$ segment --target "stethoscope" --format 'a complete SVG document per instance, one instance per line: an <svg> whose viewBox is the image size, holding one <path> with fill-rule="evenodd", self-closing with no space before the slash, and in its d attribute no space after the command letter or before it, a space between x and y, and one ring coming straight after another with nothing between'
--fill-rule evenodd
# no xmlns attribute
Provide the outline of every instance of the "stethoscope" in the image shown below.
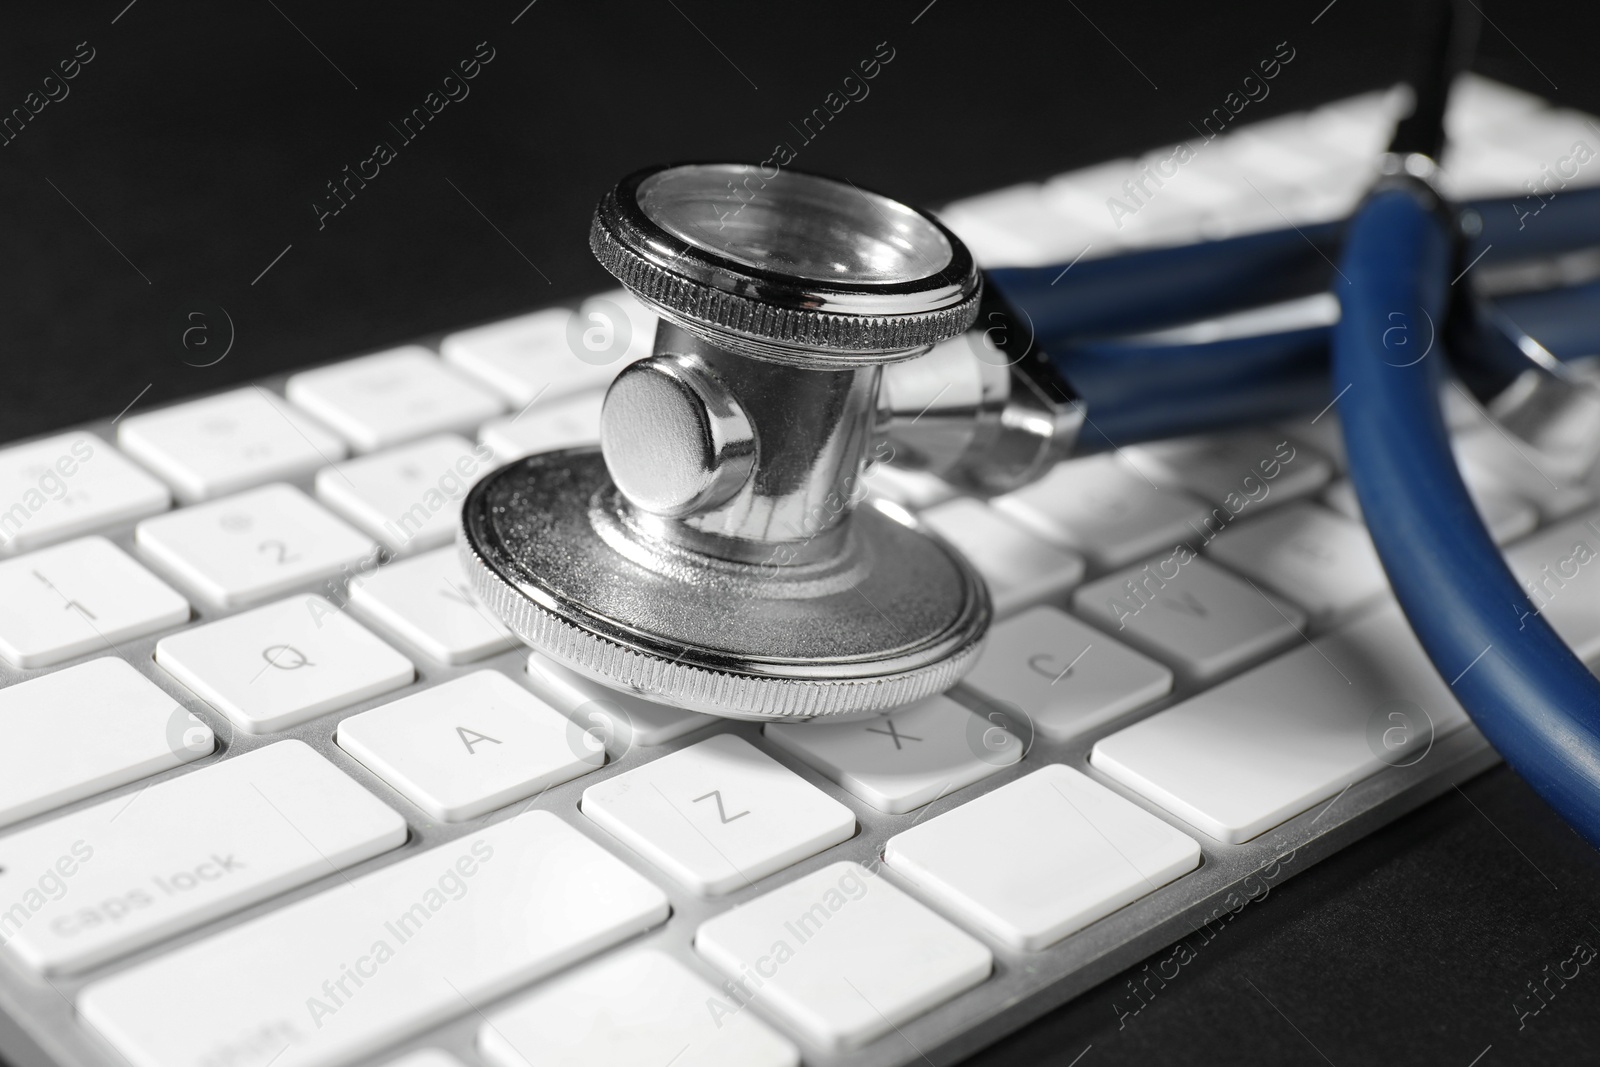
<svg viewBox="0 0 1600 1067"><path fill-rule="evenodd" d="M1600 191L1562 195L1538 224L1512 229L1504 202L1453 208L1435 191L1445 88L1461 57L1442 48L1366 199L1348 222L1083 262L1058 286L1062 267L980 271L960 239L932 216L850 183L786 169L720 164L657 166L627 176L599 202L590 232L591 251L624 286L661 317L652 355L621 370L604 398L600 445L531 455L484 477L465 500L460 550L477 595L524 641L554 661L607 685L696 711L745 719L795 721L876 714L943 692L973 664L992 618L986 585L962 555L905 509L863 494L863 474L878 459L923 467L981 496L1002 493L1040 478L1064 458L1132 443L1338 406L1352 483L1393 591L1429 657L1490 743L1578 831L1600 846L1600 684L1532 607L1482 524L1456 466L1437 400L1447 367L1480 398L1538 393L1544 406L1583 396L1559 357L1600 352L1595 284L1485 299L1451 283L1464 263L1492 245L1498 262L1547 257L1600 244ZM1197 340L1148 331L1322 288L1338 297L1339 318L1272 333ZM1396 351L1397 323L1412 347Z"/></svg>

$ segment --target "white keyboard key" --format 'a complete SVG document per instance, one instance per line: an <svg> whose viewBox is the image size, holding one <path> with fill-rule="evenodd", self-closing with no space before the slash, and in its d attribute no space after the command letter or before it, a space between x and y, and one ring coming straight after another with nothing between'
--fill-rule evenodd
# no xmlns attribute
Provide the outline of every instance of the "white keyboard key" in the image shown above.
<svg viewBox="0 0 1600 1067"><path fill-rule="evenodd" d="M1572 479L1583 478L1587 464L1564 462L1523 442L1513 442L1504 431L1494 427L1484 427L1458 434L1453 441L1454 452L1463 469L1486 482L1494 482L1513 495L1532 503L1545 521L1561 519L1592 507L1596 499L1594 487L1573 483Z"/></svg>
<svg viewBox="0 0 1600 1067"><path fill-rule="evenodd" d="M1022 759L1026 740L1006 728L1012 724L983 719L942 694L880 717L835 723L765 724L762 732L771 742L810 765L872 807L891 814L906 813L982 779Z"/></svg>
<svg viewBox="0 0 1600 1067"><path fill-rule="evenodd" d="M720 721L717 717L662 704L633 693L616 690L556 664L535 651L528 656L527 678L532 689L544 700L570 719L590 750L610 752L616 759L635 746L658 746Z"/></svg>
<svg viewBox="0 0 1600 1067"><path fill-rule="evenodd" d="M604 391L591 391L552 400L541 399L514 415L489 422L480 431L480 440L492 449L499 462L505 463L528 455L583 445L598 444L600 437L600 418L604 397Z"/></svg>
<svg viewBox="0 0 1600 1067"><path fill-rule="evenodd" d="M216 745L212 730L123 660L107 656L0 689L0 731L7 741L0 748L0 827L34 815L209 755Z"/></svg>
<svg viewBox="0 0 1600 1067"><path fill-rule="evenodd" d="M453 540L459 520L461 502L473 483L500 463L489 446L480 444L476 448L457 435L440 435L319 470L314 484L319 499L395 553L407 554L445 545Z"/></svg>
<svg viewBox="0 0 1600 1067"><path fill-rule="evenodd" d="M277 396L258 386L252 386L122 419L117 430L120 447L165 478L183 502L211 499L270 481L298 478L348 455L343 441Z"/></svg>
<svg viewBox="0 0 1600 1067"><path fill-rule="evenodd" d="M595 769L605 757L573 744L567 720L503 674L483 669L343 720L337 728L337 744L433 818L445 822L467 821Z"/></svg>
<svg viewBox="0 0 1600 1067"><path fill-rule="evenodd" d="M456 665L473 662L517 646L517 639L471 592L454 547L445 547L379 568L349 582L349 604L361 615L414 646L434 661Z"/></svg>
<svg viewBox="0 0 1600 1067"><path fill-rule="evenodd" d="M98 528L167 510L172 498L167 488L99 438L85 432L72 432L0 450L0 552L28 550L85 533Z"/></svg>
<svg viewBox="0 0 1600 1067"><path fill-rule="evenodd" d="M1288 116L1283 119L1253 124L1228 139L1223 149L1229 163L1241 171L1294 221L1324 221L1335 216L1306 210L1312 198L1306 194L1343 194L1337 200L1353 206L1361 191L1377 174L1376 160L1351 155L1343 146L1331 145L1298 126L1299 116Z"/></svg>
<svg viewBox="0 0 1600 1067"><path fill-rule="evenodd" d="M1080 589L1074 597L1073 610L1115 636L1175 666L1182 675L1204 683L1246 665L1299 639L1307 618L1297 607L1279 600L1190 552L1186 547L1177 552L1105 577Z"/></svg>
<svg viewBox="0 0 1600 1067"><path fill-rule="evenodd" d="M1532 505L1507 491L1497 482L1484 477L1477 467L1462 467L1463 480L1482 520L1495 543L1503 546L1528 534L1538 525L1538 512ZM1353 482L1342 480L1329 487L1324 496L1324 501L1338 512L1357 522L1364 522Z"/></svg>
<svg viewBox="0 0 1600 1067"><path fill-rule="evenodd" d="M0 656L16 667L27 669L50 666L92 651L115 651L117 643L185 623L190 617L189 602L110 542L100 537L88 537L40 550L0 564Z"/></svg>
<svg viewBox="0 0 1600 1067"><path fill-rule="evenodd" d="M974 229L981 246L986 245L983 234L997 232L1006 236L1008 242L992 251L1006 253L995 260L1011 265L1039 265L1075 259L1093 244L1110 249L1114 227L1101 199L1098 213L1062 212L1056 206L1062 201L1058 193L1048 197L1039 185L1025 184L987 193L950 204L940 214L941 219L961 236Z"/></svg>
<svg viewBox="0 0 1600 1067"><path fill-rule="evenodd" d="M382 1067L464 1067L458 1059L440 1050L428 1048L417 1051L387 1062Z"/></svg>
<svg viewBox="0 0 1600 1067"><path fill-rule="evenodd" d="M1207 555L1299 605L1308 612L1312 627L1328 627L1386 596L1390 587L1366 528L1320 506L1298 501L1277 511L1230 526L1206 547Z"/></svg>
<svg viewBox="0 0 1600 1067"><path fill-rule="evenodd" d="M1375 91L1325 104L1307 113L1303 121L1310 132L1358 157L1376 159L1392 136L1395 123L1410 107L1410 95L1401 85L1393 89Z"/></svg>
<svg viewBox="0 0 1600 1067"><path fill-rule="evenodd" d="M582 796L582 813L698 894L712 896L732 892L851 837L857 824L850 810L734 734L721 734L589 787Z"/></svg>
<svg viewBox="0 0 1600 1067"><path fill-rule="evenodd" d="M863 475L863 483L868 492L911 509L920 510L949 500L957 494L956 488L928 472L910 470L883 462L876 462Z"/></svg>
<svg viewBox="0 0 1600 1067"><path fill-rule="evenodd" d="M225 1062L238 1067L332 1067L368 1056L663 922L670 908L664 894L583 835L548 812L533 812L433 848L87 986L76 1001L83 1019L135 1067L174 1067Z"/></svg>
<svg viewBox="0 0 1600 1067"><path fill-rule="evenodd" d="M980 266L986 268L1042 265L1053 260L1046 252L1023 235L977 213L964 210L960 204L953 204L938 213L939 220L959 237Z"/></svg>
<svg viewBox="0 0 1600 1067"><path fill-rule="evenodd" d="M1470 143L1495 135L1517 121L1532 117L1546 109L1549 105L1537 95L1514 89L1502 83L1471 73L1465 73L1457 76L1452 85L1445 120L1446 131L1451 141L1461 140Z"/></svg>
<svg viewBox="0 0 1600 1067"><path fill-rule="evenodd" d="M166 637L156 645L155 662L247 733L258 734L285 729L324 713L405 686L414 678L413 664L320 596L296 596Z"/></svg>
<svg viewBox="0 0 1600 1067"><path fill-rule="evenodd" d="M1327 482L1333 473L1331 463L1305 446L1268 431L1251 430L1234 433L1184 438L1147 443L1123 449L1120 456L1161 487L1190 492L1227 511L1231 516L1276 506L1312 494Z"/></svg>
<svg viewBox="0 0 1600 1067"><path fill-rule="evenodd" d="M158 566L214 606L231 608L255 604L307 583L328 578L377 555L377 545L290 485L274 484L145 520L136 527L135 544Z"/></svg>
<svg viewBox="0 0 1600 1067"><path fill-rule="evenodd" d="M1038 733L1054 741L1065 741L1165 696L1173 688L1173 671L1052 607L1038 607L995 626L978 661L961 682L990 703L1017 707Z"/></svg>
<svg viewBox="0 0 1600 1067"><path fill-rule="evenodd" d="M625 289L618 288L585 299L577 312L571 349L581 362L605 369L613 378L625 366L652 354L659 317Z"/></svg>
<svg viewBox="0 0 1600 1067"><path fill-rule="evenodd" d="M702 957L754 994L749 1000L826 1050L837 1053L864 1045L986 980L994 964L988 948L857 863L835 863L703 923L696 932L695 947Z"/></svg>
<svg viewBox="0 0 1600 1067"><path fill-rule="evenodd" d="M592 321L564 308L533 313L451 334L440 345L442 358L499 392L516 410L536 401L542 403L585 390L604 388L625 364L623 356L634 347L631 321L626 314L610 316L606 322ZM614 319L629 322L627 329L616 328Z"/></svg>
<svg viewBox="0 0 1600 1067"><path fill-rule="evenodd" d="M735 1001L665 953L650 949L637 949L595 963L552 982L486 1017L478 1033L478 1050L491 1067L528 1067L529 1063L557 1067L613 1067L624 1064L682 1067L799 1067L799 1050Z"/></svg>
<svg viewBox="0 0 1600 1067"><path fill-rule="evenodd" d="M1211 211L1208 201L1217 195L1217 183L1198 173L1193 165L1184 166L1182 181L1165 185L1157 199L1140 204L1128 200L1122 184L1139 178L1144 165L1158 166L1176 151L1176 146L1166 146L1142 160L1126 160L1056 176L1043 186L1043 195L1052 208L1071 220L1079 229L1080 250L1087 243L1086 257L1109 254L1118 250L1194 242L1199 236L1201 220ZM1108 205L1113 197L1135 210L1112 212ZM1078 251L1070 251L1053 261L1070 262Z"/></svg>
<svg viewBox="0 0 1600 1067"><path fill-rule="evenodd" d="M405 821L304 743L287 741L229 759L0 839L0 891L8 875L19 883L55 869L63 875L66 890L41 903L5 944L5 950L32 969L48 975L75 972L164 939L402 845L407 835ZM57 862L76 861L70 876ZM23 887L18 884L7 897L15 900Z"/></svg>
<svg viewBox="0 0 1600 1067"><path fill-rule="evenodd" d="M1304 442L1329 461L1335 472L1342 472L1348 467L1342 429L1335 409L1330 408L1322 413L1285 420L1276 424L1276 428L1293 441Z"/></svg>
<svg viewBox="0 0 1600 1067"><path fill-rule="evenodd" d="M288 379L284 393L289 401L320 419L361 451L373 451L429 434L444 432L472 432L479 424L505 410L501 399L446 366L424 347L411 345L295 374Z"/></svg>
<svg viewBox="0 0 1600 1067"><path fill-rule="evenodd" d="M1196 841L1079 772L1054 763L892 837L885 847L885 862L936 904L1018 952L1039 951L1198 867L1202 851Z"/></svg>
<svg viewBox="0 0 1600 1067"><path fill-rule="evenodd" d="M967 558L987 582L996 615L1001 617L1041 602L1060 599L1082 579L1085 567L1082 557L1051 544L975 499L962 498L939 505L922 513L922 518L937 532L953 543Z"/></svg>
<svg viewBox="0 0 1600 1067"><path fill-rule="evenodd" d="M1397 607L1388 606L1242 675L1098 741L1091 756L1092 766L1212 837L1231 844L1246 841L1338 794L1346 786L1388 767L1416 761L1435 740L1468 723L1466 716L1425 656Z"/></svg>
<svg viewBox="0 0 1600 1067"><path fill-rule="evenodd" d="M1453 383L1440 385L1438 400L1446 427L1453 434L1489 427L1490 417L1478 401L1457 384L1452 388Z"/></svg>
<svg viewBox="0 0 1600 1067"><path fill-rule="evenodd" d="M1506 551L1506 562L1527 593L1528 604L1516 606L1517 612L1531 611L1544 617L1581 659L1592 665L1600 661L1600 512L1590 512L1551 526Z"/></svg>
<svg viewBox="0 0 1600 1067"><path fill-rule="evenodd" d="M993 506L1041 536L1082 553L1100 568L1116 568L1195 537L1209 512L1198 500L1186 494L1159 489L1110 454L1064 462L1036 483L992 501Z"/></svg>

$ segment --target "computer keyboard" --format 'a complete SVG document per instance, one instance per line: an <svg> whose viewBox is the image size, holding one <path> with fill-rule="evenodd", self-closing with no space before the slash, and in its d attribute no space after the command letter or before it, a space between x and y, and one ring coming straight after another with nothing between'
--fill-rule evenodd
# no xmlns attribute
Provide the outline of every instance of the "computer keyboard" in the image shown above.
<svg viewBox="0 0 1600 1067"><path fill-rule="evenodd" d="M1022 491L980 502L927 475L880 465L864 480L870 493L914 510L968 554L993 591L998 619L977 667L950 693L869 721L766 725L710 718L605 689L524 648L470 593L453 548L461 499L475 479L521 454L595 442L605 384L650 349L654 320L625 293L613 293L0 448L0 1053L20 1067L699 1065L865 1067L952 1062L1252 901L1300 870L1497 762L1413 639L1391 598L1344 471L1336 412L1073 460ZM988 266L1047 263L1339 216L1357 200L1403 97L1372 94L1225 133L1118 228L1104 206L1140 163L1124 160L952 204L941 214ZM1458 454L1475 499L1538 607L1586 660L1600 658L1600 513L1587 460L1512 444L1479 409L1446 390ZM1446 183L1459 196L1512 195L1600 127L1521 92L1468 76L1453 103ZM1333 314L1315 299L1249 320ZM1212 334L1243 328L1237 319L1182 328Z"/></svg>

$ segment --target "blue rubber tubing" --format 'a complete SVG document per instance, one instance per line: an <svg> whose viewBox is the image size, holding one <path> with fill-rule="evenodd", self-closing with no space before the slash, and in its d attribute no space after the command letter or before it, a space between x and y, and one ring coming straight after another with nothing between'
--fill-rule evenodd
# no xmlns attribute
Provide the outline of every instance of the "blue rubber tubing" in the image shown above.
<svg viewBox="0 0 1600 1067"><path fill-rule="evenodd" d="M1421 188L1392 187L1375 192L1358 211L1347 230L1334 287L1342 308L1332 339L1333 384L1348 453L1350 475L1380 558L1399 603L1432 663L1483 734L1512 768L1590 844L1600 848L1600 684L1530 603L1483 526L1457 470L1437 401L1444 359L1437 347L1419 360L1413 354L1433 323L1443 323L1451 266L1448 223ZM1409 331L1407 348L1395 328Z"/></svg>

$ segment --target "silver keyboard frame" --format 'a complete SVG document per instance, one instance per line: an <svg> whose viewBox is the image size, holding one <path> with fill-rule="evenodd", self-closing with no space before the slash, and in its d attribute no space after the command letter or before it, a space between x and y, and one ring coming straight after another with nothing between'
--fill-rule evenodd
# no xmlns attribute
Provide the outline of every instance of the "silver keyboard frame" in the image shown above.
<svg viewBox="0 0 1600 1067"><path fill-rule="evenodd" d="M1274 886L1496 764L1500 758L1471 724L1437 740L1424 758L1408 768L1389 768L1353 784L1340 795L1241 845L1218 842L1089 766L1088 755L1096 740L1227 679L1201 687L1179 681L1172 694L1063 744L1038 739L1021 762L908 815L889 815L873 809L782 749L764 742L758 724L725 720L662 746L635 748L597 770L467 824L438 824L334 744L334 731L343 718L482 668L496 668L520 679L526 669L526 651L516 649L456 668L435 663L352 608L352 615L412 659L418 671L412 688L363 701L286 731L260 736L245 734L154 664L155 643L175 630L118 645L118 652L153 682L211 726L218 736L218 752L192 764L45 813L0 831L2 836L289 737L303 740L405 817L411 834L403 846L73 978L46 982L0 957L0 1056L13 1067L120 1067L127 1062L75 1015L72 1002L83 985L436 846L533 808L553 812L668 893L672 916L662 925L607 952L643 944L662 949L718 986L724 978L695 954L693 932L707 919L840 859L871 864L892 835L1053 762L1065 763L1193 837L1202 845L1201 867L1040 952L1016 953L952 915L945 916L987 944L995 956L995 972L984 983L856 1051L834 1055L809 1045L772 1016L763 1017L797 1044L808 1067L899 1067L914 1063L953 1064L1202 928L1263 884ZM589 785L721 732L736 733L854 811L860 829L854 837L741 890L714 899L696 897L579 813L578 800ZM470 1065L484 1063L474 1049L480 1016L526 993L528 986L350 1065L377 1067L418 1048L440 1047ZM21 672L0 662L0 685L8 685L108 654L105 649L51 668ZM130 522L98 531L140 560ZM220 610L195 603L191 628L248 609ZM115 443L114 425L102 421L76 427ZM984 710L983 698L959 685L950 694L974 709ZM286 374L254 382L281 395ZM923 899L886 864L882 876ZM314 497L310 477L289 481ZM308 583L294 592L324 592L324 585ZM436 351L440 333L418 341Z"/></svg>

